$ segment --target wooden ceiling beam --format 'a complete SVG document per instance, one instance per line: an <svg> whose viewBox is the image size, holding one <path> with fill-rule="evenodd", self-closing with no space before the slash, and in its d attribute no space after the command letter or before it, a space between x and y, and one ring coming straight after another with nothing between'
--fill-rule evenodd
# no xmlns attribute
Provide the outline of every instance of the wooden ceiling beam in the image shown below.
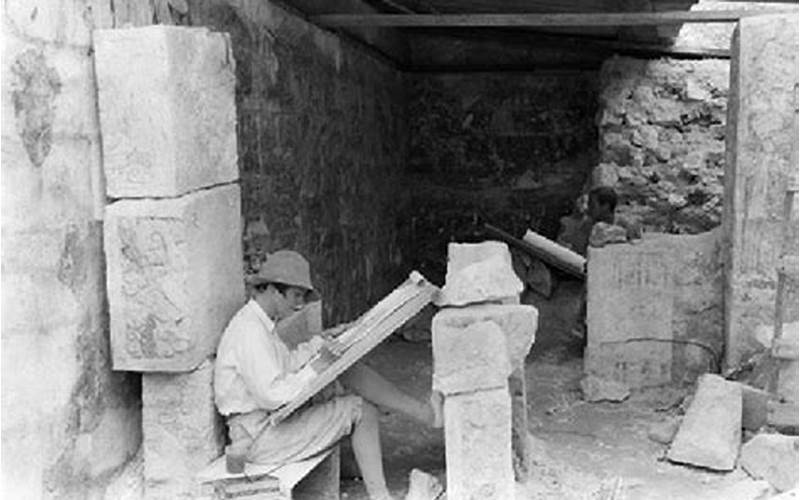
<svg viewBox="0 0 800 500"><path fill-rule="evenodd" d="M794 14L798 12L797 8L778 8L774 9L744 10L647 12L625 13L587 13L579 14L571 13L549 14L366 14L330 14L311 17L311 21L319 25L330 28L375 26L390 27L574 27L605 26L647 26L690 23L723 23L738 22L740 18L758 15L783 13Z"/></svg>

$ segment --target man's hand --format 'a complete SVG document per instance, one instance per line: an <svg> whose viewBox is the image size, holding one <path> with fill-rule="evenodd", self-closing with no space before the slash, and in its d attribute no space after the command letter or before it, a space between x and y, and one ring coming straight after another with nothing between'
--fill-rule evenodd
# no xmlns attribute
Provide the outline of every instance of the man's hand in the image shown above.
<svg viewBox="0 0 800 500"><path fill-rule="evenodd" d="M328 343L320 348L318 355L311 363L311 366L314 371L319 374L327 368L332 364L338 359L338 355L331 351Z"/></svg>
<svg viewBox="0 0 800 500"><path fill-rule="evenodd" d="M335 339L341 335L356 323L354 322L350 322L348 323L344 323L331 328L326 330L322 332L322 336L328 339Z"/></svg>

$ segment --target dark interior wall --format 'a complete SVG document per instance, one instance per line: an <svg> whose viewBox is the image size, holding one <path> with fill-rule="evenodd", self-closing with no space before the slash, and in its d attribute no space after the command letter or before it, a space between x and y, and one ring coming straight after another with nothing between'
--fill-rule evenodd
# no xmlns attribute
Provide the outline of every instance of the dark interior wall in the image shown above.
<svg viewBox="0 0 800 500"><path fill-rule="evenodd" d="M399 227L404 264L419 270L438 283L442 283L446 268L447 242L482 240L481 228L485 221L521 235L528 226L554 239L558 230L559 217L569 214L596 160L597 140L595 113L597 98L594 72L566 72L545 74L526 74L518 73L409 75L409 110L410 146L406 180L408 187Z"/></svg>
<svg viewBox="0 0 800 500"><path fill-rule="evenodd" d="M303 253L311 262L313 276L326 304L325 311L328 322L352 319L394 287L402 277L397 268L398 258L395 223L396 190L406 157L406 102L402 74L364 50L321 30L265 0L195 0L190 7L192 24L230 33L237 67L237 101L240 173L242 181L245 263L253 271L267 252L291 247Z"/></svg>

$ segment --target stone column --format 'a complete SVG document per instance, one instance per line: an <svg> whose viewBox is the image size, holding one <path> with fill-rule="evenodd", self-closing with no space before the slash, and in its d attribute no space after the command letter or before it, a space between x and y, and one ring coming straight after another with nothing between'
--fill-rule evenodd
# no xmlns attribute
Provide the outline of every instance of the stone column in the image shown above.
<svg viewBox="0 0 800 500"><path fill-rule="evenodd" d="M726 365L733 368L755 351L761 348L754 334L760 331L773 331L777 269L784 238L783 229L785 225L783 205L791 170L798 167L791 162L793 140L798 136L797 124L793 121L797 108L798 70L798 19L796 15L782 14L742 18L734 33L732 44L730 86L727 123L724 207L725 265L725 315ZM785 315L784 321L797 320L796 300L789 315ZM790 236L797 246L796 220L791 226L794 230Z"/></svg>
<svg viewBox="0 0 800 500"><path fill-rule="evenodd" d="M144 28L96 31L95 56L107 197L115 199L105 210L104 238L113 366L116 370L143 371L142 382L145 495L146 499L192 499L202 494L193 477L222 451L224 428L215 410L213 388L213 358L221 332L244 300L240 195L236 149L233 59L228 36L199 28L152 26Z"/></svg>
<svg viewBox="0 0 800 500"><path fill-rule="evenodd" d="M434 389L445 394L445 427L448 485L448 494L458 498L508 498L513 496L513 478L524 482L529 471L530 462L525 389L524 360L533 343L538 317L535 307L517 304L522 285L512 270L510 254L504 243L487 242L480 244L450 244L447 280L438 304L442 306L467 306L443 308L433 319Z"/></svg>

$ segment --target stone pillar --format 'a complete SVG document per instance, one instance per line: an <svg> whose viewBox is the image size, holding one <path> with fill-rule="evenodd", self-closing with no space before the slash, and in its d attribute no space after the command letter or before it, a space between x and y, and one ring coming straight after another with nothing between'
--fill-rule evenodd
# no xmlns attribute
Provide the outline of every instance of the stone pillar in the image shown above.
<svg viewBox="0 0 800 500"><path fill-rule="evenodd" d="M511 267L510 255L506 246L497 242L487 242L480 244L451 244L449 250L448 274L439 305L459 305L468 307L444 308L433 318L434 379L433 388L445 394L445 428L448 486L448 494L456 498L513 498L513 478L524 482L529 471L530 459L525 388L524 361L533 343L538 318L536 308L518 304L518 295L522 287Z"/></svg>
<svg viewBox="0 0 800 500"><path fill-rule="evenodd" d="M94 38L106 195L116 200L105 209L104 242L113 364L115 369L144 372L142 381L145 494L146 499L193 499L203 494L193 477L222 452L224 428L214 406L212 358L224 327L244 301L241 214L236 145L233 59L228 36L199 28L152 26L144 28L96 31Z"/></svg>
<svg viewBox="0 0 800 500"><path fill-rule="evenodd" d="M753 334L760 330L773 331L777 269L784 238L783 229L785 225L783 205L791 169L798 167L791 164L792 144L798 133L797 126L793 121L797 109L798 75L798 19L796 15L783 14L742 18L733 35L727 124L724 207L725 259L725 317L726 365L733 368L760 347ZM792 307L793 316L783 318L789 322L797 318L796 303ZM796 249L797 225L796 220L791 226Z"/></svg>
<svg viewBox="0 0 800 500"><path fill-rule="evenodd" d="M213 363L205 361L197 369L189 373L174 374L162 373L145 373L142 378L142 411L145 493L145 498L152 500L191 499L198 497L201 491L200 486L194 479L195 475L220 454L224 441L224 425L215 408L213 393Z"/></svg>

